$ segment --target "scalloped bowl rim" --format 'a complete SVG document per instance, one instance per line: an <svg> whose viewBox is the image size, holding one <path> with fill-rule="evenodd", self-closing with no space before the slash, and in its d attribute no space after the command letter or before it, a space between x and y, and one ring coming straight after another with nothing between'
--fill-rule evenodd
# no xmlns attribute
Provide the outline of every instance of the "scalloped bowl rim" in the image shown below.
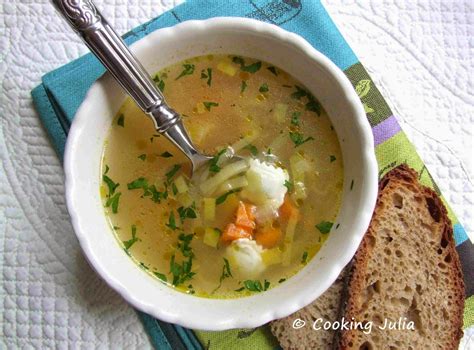
<svg viewBox="0 0 474 350"><path fill-rule="evenodd" d="M361 194L357 197L359 208L344 247L338 253L338 258L333 261L323 280L312 280L305 276L307 284L301 289L292 288L292 280L317 262L319 253L307 266L286 282L266 292L251 296L235 299L209 299L192 296L176 291L154 280L156 288L146 280L152 278L137 267L135 279L154 292L132 290L131 282L112 268L105 263L106 258L94 246L94 234L88 226L89 214L94 217L97 213L89 212L82 194L81 170L76 162L81 159L81 144L84 140L84 133L94 101L113 85L111 77L106 74L92 85L78 111L71 126L66 145L64 163L67 208L70 214L74 230L85 255L91 265L105 281L127 301L138 309L162 320L195 329L220 330L235 328L252 328L278 318L284 317L307 305L320 295L335 281L339 274L355 253L370 222L377 196L377 162L375 157L373 136L360 100L346 76L334 63L299 36L284 30L274 25L250 19L239 18L218 17L206 20L195 20L183 22L174 26L157 30L134 43L130 48L140 57L140 51L145 51L165 37L182 37L196 31L234 30L243 33L255 33L280 42L304 55L327 72L352 110L353 118L351 127L361 135L360 143L361 163L364 184ZM130 267L118 257L113 263L123 266L125 271ZM265 308L257 313L252 310L258 306ZM116 250L125 255L117 244ZM295 283L302 283L300 278ZM103 212L97 214L105 216Z"/></svg>

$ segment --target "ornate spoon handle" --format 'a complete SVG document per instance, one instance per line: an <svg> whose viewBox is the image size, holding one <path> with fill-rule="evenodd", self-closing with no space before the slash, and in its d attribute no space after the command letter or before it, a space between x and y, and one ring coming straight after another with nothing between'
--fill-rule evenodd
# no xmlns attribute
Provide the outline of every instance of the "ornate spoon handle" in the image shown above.
<svg viewBox="0 0 474 350"><path fill-rule="evenodd" d="M51 0L59 12L83 40L89 48L126 91L136 102L141 109L151 117L158 132L162 133L170 139L177 147L181 149L192 162L195 169L209 159L197 151L190 140L181 120L180 115L167 105L162 94L157 88L155 84L143 67L130 51L119 35L111 27L100 13L91 0Z"/></svg>

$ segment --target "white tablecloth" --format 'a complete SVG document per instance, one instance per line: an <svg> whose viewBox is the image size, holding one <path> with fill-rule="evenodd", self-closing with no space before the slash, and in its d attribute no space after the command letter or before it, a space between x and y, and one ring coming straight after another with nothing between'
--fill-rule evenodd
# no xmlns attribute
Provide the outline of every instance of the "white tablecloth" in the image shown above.
<svg viewBox="0 0 474 350"><path fill-rule="evenodd" d="M41 75L87 52L84 46L59 18L47 0L0 0L0 119L0 153L2 161L0 179L0 348L64 348L69 346L81 348L149 348L150 344L133 310L97 277L84 260L71 227L65 206L62 168L32 105L29 91L40 82ZM474 68L473 55L474 13L472 0L434 1L395 1L383 0L359 1L327 0L323 1L336 23L387 99L409 137L413 141L434 177L471 237L473 233L473 145L474 105L473 86ZM97 4L119 32L124 32L174 6L177 0L96 0Z"/></svg>

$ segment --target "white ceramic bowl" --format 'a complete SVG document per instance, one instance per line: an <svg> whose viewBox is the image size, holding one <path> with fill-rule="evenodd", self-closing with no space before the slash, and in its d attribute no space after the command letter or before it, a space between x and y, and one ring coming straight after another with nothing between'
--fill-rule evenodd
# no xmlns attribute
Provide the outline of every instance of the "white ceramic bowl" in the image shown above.
<svg viewBox="0 0 474 350"><path fill-rule="evenodd" d="M299 36L272 25L253 20L240 18L215 18L203 21L190 21L156 31L132 45L131 49L150 72L154 73L169 65L194 56L222 53L247 56L266 61L285 70L301 82L321 101L335 128L341 145L344 163L344 185L342 205L337 219L338 229L334 226L329 238L314 259L294 277L267 292L237 299L222 300L201 298L179 292L159 282L142 270L126 255L117 242L105 217L99 192L101 182L100 165L103 145L112 120L125 98L124 93L107 73L92 86L78 111L70 130L65 153L65 164L67 205L78 240L89 262L106 282L136 308L160 319L194 329L221 330L242 327L247 328L259 326L274 319L286 316L307 305L319 296L331 285L354 254L367 228L375 205L377 190L377 165L374 153L373 137L360 100L345 75L332 62Z"/></svg>

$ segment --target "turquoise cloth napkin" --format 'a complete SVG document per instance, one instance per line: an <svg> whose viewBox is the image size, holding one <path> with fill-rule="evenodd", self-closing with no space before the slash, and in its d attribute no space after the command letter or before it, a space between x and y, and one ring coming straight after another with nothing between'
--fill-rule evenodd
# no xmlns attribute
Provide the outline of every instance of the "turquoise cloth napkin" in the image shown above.
<svg viewBox="0 0 474 350"><path fill-rule="evenodd" d="M348 76L366 107L367 117L373 129L377 157L381 174L401 162L406 162L419 171L421 180L428 185L437 189L424 165L403 133L388 106L361 64L339 32L319 0L219 0L213 1L191 0L132 30L124 36L126 43L130 44L157 29L174 25L182 21L193 19L205 19L218 16L249 17L271 23L303 36L308 42L331 59ZM87 91L97 78L104 74L104 69L95 57L88 54L43 76L41 84L32 91L33 100L43 123L59 155L63 156L66 137L72 120ZM223 332L196 332L157 320L146 314L138 312L154 346L158 349L203 349L201 342L206 348L233 349L270 349L277 346L266 327L253 330L239 330ZM474 282L472 269L474 248L468 240L465 231L450 211L450 217L454 224L455 237L465 276L467 304L464 323L466 327L474 323Z"/></svg>

